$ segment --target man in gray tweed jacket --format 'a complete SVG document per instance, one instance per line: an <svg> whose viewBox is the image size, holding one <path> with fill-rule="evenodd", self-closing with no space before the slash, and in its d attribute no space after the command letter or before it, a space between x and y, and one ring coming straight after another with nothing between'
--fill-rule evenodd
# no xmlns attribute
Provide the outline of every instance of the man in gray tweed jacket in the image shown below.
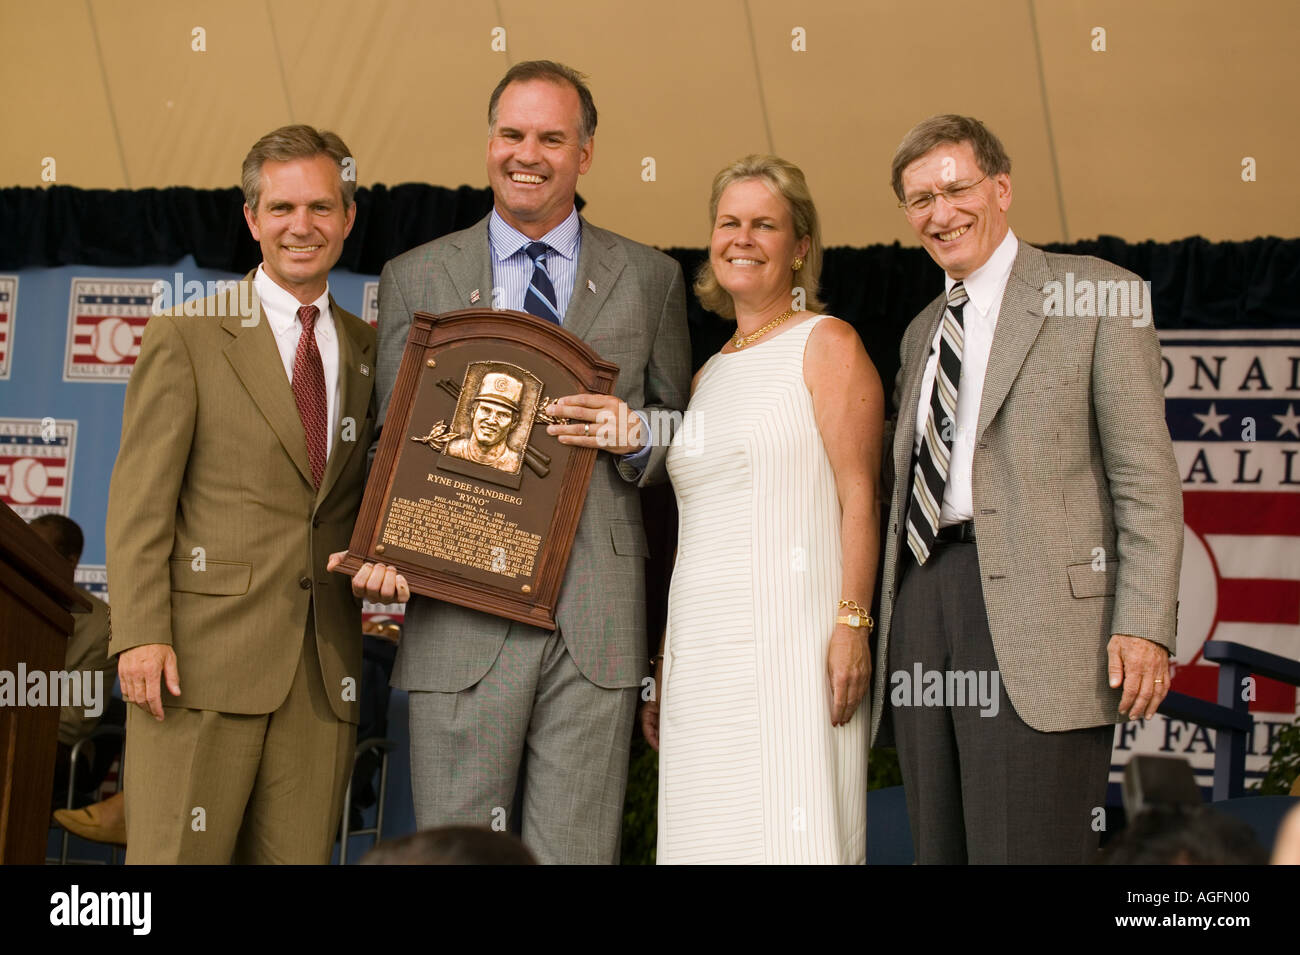
<svg viewBox="0 0 1300 955"><path fill-rule="evenodd" d="M1012 197L1009 160L998 139L975 119L951 115L929 118L909 132L893 158L892 185L919 240L945 272L945 292L914 319L903 337L892 464L895 481L887 532L872 712L872 739L892 716L917 859L921 863L1078 863L1096 854L1115 720L1152 717L1169 688L1183 534L1180 481L1164 416L1160 354L1145 287L1135 276L1097 258L1049 254L1016 239L1006 220Z"/></svg>
<svg viewBox="0 0 1300 955"><path fill-rule="evenodd" d="M495 200L492 215L470 228L428 243L390 261L382 271L379 294L378 392L383 423L414 311L445 312L481 304L548 315L620 368L614 396L570 396L550 411L575 423L548 426L564 443L600 449L556 610L557 630L550 632L419 596L410 598L392 684L410 692L412 786L419 827L466 824L504 829L512 820L540 862L616 863L631 731L638 690L649 669L645 636L645 538L637 487L666 477L664 462L671 429L659 426L685 407L689 392L690 358L682 271L671 257L588 224L575 211L576 180L590 168L597 113L581 74L546 60L513 66L490 97L487 166ZM406 599L405 583L388 567L366 564L354 579L354 590L376 600ZM517 791L522 795L520 819L511 820Z"/></svg>

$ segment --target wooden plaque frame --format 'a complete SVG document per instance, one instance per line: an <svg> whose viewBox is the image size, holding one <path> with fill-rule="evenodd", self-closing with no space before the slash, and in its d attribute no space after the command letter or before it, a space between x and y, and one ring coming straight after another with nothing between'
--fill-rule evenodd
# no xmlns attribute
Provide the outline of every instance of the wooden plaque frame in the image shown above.
<svg viewBox="0 0 1300 955"><path fill-rule="evenodd" d="M543 400L579 393L610 394L619 368L601 359L587 344L555 324L522 312L476 308L440 314L415 312L374 460L342 570L354 574L366 561L393 565L405 577L412 592L547 629L555 629L554 612L598 451L561 444L544 430ZM442 514L455 507L457 522L488 514L503 515L495 499L453 490L462 484L508 501L509 514L527 527L542 528L529 574L502 572L429 554L417 554L385 537L395 497L410 516L411 498L420 472L427 472L429 499L420 499L420 505L436 505ZM453 428L465 420L463 408L493 397L465 400L461 383L476 383L486 391L492 366L516 367L528 374L493 377L506 403L518 405L516 423L508 427L509 439L524 445L511 452L514 465L480 465L456 453L447 435L467 439ZM420 526L440 528L441 539L452 535L451 524L426 521ZM414 420L418 407L438 421ZM541 500L543 508L529 506L529 498ZM489 371L470 371L476 365Z"/></svg>

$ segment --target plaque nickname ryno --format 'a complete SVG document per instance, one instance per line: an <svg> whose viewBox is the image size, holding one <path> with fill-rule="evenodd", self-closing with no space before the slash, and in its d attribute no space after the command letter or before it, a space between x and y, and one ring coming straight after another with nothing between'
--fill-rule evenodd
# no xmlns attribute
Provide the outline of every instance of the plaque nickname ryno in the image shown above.
<svg viewBox="0 0 1300 955"><path fill-rule="evenodd" d="M577 393L611 394L618 370L563 328L521 312L473 309L438 315L415 313L374 464L343 568L353 573L369 560L394 565L415 592L553 630L553 615L597 451L565 445L546 432L545 424L566 423L543 412L555 397Z"/></svg>

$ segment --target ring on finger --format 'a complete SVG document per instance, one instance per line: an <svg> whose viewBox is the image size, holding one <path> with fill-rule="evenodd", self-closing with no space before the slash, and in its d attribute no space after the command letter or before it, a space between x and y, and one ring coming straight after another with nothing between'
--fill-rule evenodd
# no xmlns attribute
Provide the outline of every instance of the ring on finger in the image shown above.
<svg viewBox="0 0 1300 955"><path fill-rule="evenodd" d="M583 432L584 436L590 435L590 424L584 424L584 428Z"/></svg>

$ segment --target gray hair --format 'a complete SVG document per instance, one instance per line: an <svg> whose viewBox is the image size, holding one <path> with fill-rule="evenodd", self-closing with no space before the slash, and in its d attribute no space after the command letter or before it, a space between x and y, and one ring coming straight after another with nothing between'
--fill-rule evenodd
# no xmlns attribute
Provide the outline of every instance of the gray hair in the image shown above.
<svg viewBox="0 0 1300 955"><path fill-rule="evenodd" d="M940 145L970 142L979 168L985 175L992 176L1011 173L1011 162L1000 140L981 122L975 118L952 114L943 114L931 117L919 123L908 132L896 150L891 165L891 185L899 201L904 199L902 176L908 166Z"/></svg>

